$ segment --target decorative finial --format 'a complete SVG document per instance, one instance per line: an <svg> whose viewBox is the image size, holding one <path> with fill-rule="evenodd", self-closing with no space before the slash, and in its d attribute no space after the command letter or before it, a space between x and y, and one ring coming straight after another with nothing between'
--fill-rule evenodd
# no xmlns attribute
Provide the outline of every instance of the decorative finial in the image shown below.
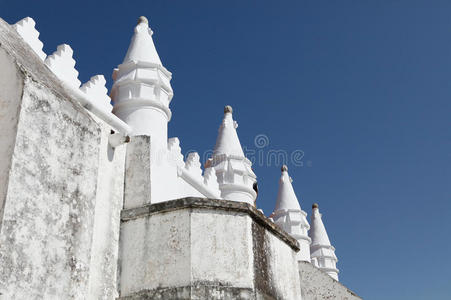
<svg viewBox="0 0 451 300"><path fill-rule="evenodd" d="M283 172L287 172L288 170L288 169L287 165L283 165L281 168L282 173Z"/></svg>
<svg viewBox="0 0 451 300"><path fill-rule="evenodd" d="M224 111L224 113L233 113L233 109L230 105L226 105L228 106L225 106Z"/></svg>
<svg viewBox="0 0 451 300"><path fill-rule="evenodd" d="M312 206L312 209L319 208L319 207L318 203L314 203Z"/></svg>
<svg viewBox="0 0 451 300"><path fill-rule="evenodd" d="M145 16L141 16L140 18L139 16L138 23L138 24L143 23L149 24L148 20Z"/></svg>

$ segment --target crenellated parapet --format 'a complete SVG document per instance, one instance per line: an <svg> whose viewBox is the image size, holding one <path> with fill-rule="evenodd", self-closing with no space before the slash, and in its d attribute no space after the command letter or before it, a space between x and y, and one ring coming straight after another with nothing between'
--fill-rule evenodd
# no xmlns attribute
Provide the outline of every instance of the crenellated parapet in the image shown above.
<svg viewBox="0 0 451 300"><path fill-rule="evenodd" d="M13 26L16 31L38 56L43 62L47 55L43 51L43 44L39 38L40 33L35 27L36 23L31 17L27 17L14 24Z"/></svg>
<svg viewBox="0 0 451 300"><path fill-rule="evenodd" d="M191 152L193 153L189 153L185 163L185 168L190 175L194 178L200 181L203 181L202 175L202 171L199 154L196 152Z"/></svg>
<svg viewBox="0 0 451 300"><path fill-rule="evenodd" d="M97 75L92 77L89 81L85 83L81 86L80 90L85 93L88 98L106 113L111 113L112 110L111 99L108 95L108 90L105 85L106 85L106 81L103 75Z"/></svg>
<svg viewBox="0 0 451 300"><path fill-rule="evenodd" d="M55 52L47 57L44 62L49 69L61 80L66 84L72 88L77 89L79 88L81 83L78 78L79 72L75 68L76 61L73 58L73 50L69 45L65 44L60 44Z"/></svg>
<svg viewBox="0 0 451 300"><path fill-rule="evenodd" d="M169 163L176 166L177 178L185 182L196 189L200 194L206 197L217 199L221 199L221 196L219 186L214 169L212 168L205 168L205 171L203 172L199 154L196 152L190 152L184 162L184 157L181 151L180 142L178 138L172 138L168 140L168 159ZM183 188L179 190L179 197L193 196Z"/></svg>
<svg viewBox="0 0 451 300"><path fill-rule="evenodd" d="M91 79L80 87L81 83L78 77L79 73L75 67L77 61L73 58L74 50L67 44L62 44L58 46L56 51L48 56L43 51L43 44L39 37L40 33L35 29L36 23L32 18L26 17L12 26L21 37L52 73L61 81L61 85L67 89L82 106L101 119L112 126L117 131L127 134L131 132L131 128L125 123L112 113L111 99L108 95L108 89L105 87L106 81L103 75L98 75L91 77Z"/></svg>

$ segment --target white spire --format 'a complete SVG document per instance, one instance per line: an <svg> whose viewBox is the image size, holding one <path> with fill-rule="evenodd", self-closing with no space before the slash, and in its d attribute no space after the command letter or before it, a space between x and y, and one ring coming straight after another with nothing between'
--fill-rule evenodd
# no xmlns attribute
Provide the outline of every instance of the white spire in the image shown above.
<svg viewBox="0 0 451 300"><path fill-rule="evenodd" d="M140 17L133 36L127 53L123 63L118 66L113 72L113 76L114 82L111 95L114 105L113 112L126 123L132 127L132 135L150 135L152 140L152 145L154 150L167 149L167 124L171 118L171 112L169 105L173 96L173 92L170 83L172 74L162 66L161 61L156 51L152 38L152 32L145 17Z"/></svg>
<svg viewBox="0 0 451 300"><path fill-rule="evenodd" d="M226 106L224 109L224 118L222 123L220 127L216 143L214 150L214 155L218 155L222 154L233 155L237 156L244 157L244 155L237 133L236 129L238 126L237 122L233 120L233 110L231 106Z"/></svg>
<svg viewBox="0 0 451 300"><path fill-rule="evenodd" d="M300 250L297 255L299 261L305 261L310 262L310 244L311 240L308 236L309 224L306 218L307 214L302 210L293 188L292 184L292 180L288 173L288 169L286 165L284 165L281 170L282 173L279 182L279 188L276 205L273 213L271 216L276 224L278 225L297 240L300 246Z"/></svg>
<svg viewBox="0 0 451 300"><path fill-rule="evenodd" d="M311 228L309 232L309 236L311 237L312 241L310 249L311 253L311 259L312 264L325 272L338 281L338 274L339 270L335 267L338 260L335 254L335 248L331 244L329 238L322 220L322 215L319 211L318 204L314 203L312 207Z"/></svg>
<svg viewBox="0 0 451 300"><path fill-rule="evenodd" d="M147 18L143 16L139 18L137 26L135 28L133 38L132 36L131 42L126 55L123 62L125 63L130 61L143 62L148 62L157 64L162 65L161 61L157 52L152 38L153 32L149 27Z"/></svg>
<svg viewBox="0 0 451 300"><path fill-rule="evenodd" d="M252 169L252 164L245 156L243 151L236 131L237 125L232 116L233 110L231 106L226 106L224 110L224 118L220 127L213 155L207 162L205 168L212 167L215 169L221 192L221 198L234 201L245 202L253 205L257 195L252 186L256 181L256 177Z"/></svg>
<svg viewBox="0 0 451 300"><path fill-rule="evenodd" d="M281 177L279 181L279 188L276 205L274 211L285 210L301 210L299 202L295 194L292 184L292 179L288 173L288 169L285 164L282 168L282 173Z"/></svg>

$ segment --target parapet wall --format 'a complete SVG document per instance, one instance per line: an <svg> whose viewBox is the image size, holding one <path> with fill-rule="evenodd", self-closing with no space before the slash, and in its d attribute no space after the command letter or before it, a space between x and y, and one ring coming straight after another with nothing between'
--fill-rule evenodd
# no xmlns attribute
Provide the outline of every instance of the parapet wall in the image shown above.
<svg viewBox="0 0 451 300"><path fill-rule="evenodd" d="M299 264L299 272L302 300L320 300L324 299L345 300L358 300L362 299L345 286L311 264L311 263L300 261Z"/></svg>
<svg viewBox="0 0 451 300"><path fill-rule="evenodd" d="M120 259L121 264L120 285L121 299L289 299L300 299L299 278L296 261L296 253L299 249L296 241L275 225L249 204L231 201L196 198L185 198L126 210L122 212Z"/></svg>

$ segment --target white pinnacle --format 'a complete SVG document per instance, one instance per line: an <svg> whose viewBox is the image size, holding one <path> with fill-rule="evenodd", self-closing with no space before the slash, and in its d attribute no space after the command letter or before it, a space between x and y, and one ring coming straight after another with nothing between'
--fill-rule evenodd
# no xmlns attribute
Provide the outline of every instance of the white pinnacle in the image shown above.
<svg viewBox="0 0 451 300"><path fill-rule="evenodd" d="M308 215L302 210L293 188L292 184L292 180L288 173L288 168L284 165L282 168L282 173L279 182L279 188L276 205L273 213L271 216L274 220L274 222L282 228L289 234L299 242L300 250L297 255L298 261L305 261L310 262L310 244L311 240L308 236L308 231L310 227L306 217Z"/></svg>
<svg viewBox="0 0 451 300"><path fill-rule="evenodd" d="M161 61L157 52L152 38L153 32L149 27L148 20L144 17L140 17L136 26L134 32L131 42L126 55L123 62L125 63L129 61L144 62L154 63L160 65L162 65Z"/></svg>
<svg viewBox="0 0 451 300"><path fill-rule="evenodd" d="M311 237L312 241L310 249L311 253L312 263L314 265L328 274L334 279L338 280L338 273L339 271L336 267L336 263L338 260L335 254L335 248L331 244L329 238L322 220L322 216L319 210L318 204L314 203L312 207L311 228L309 232L309 236Z"/></svg>
<svg viewBox="0 0 451 300"><path fill-rule="evenodd" d="M288 170L286 166L282 166L282 173L281 177L279 181L279 188L276 205L274 211L275 212L282 210L290 210L288 209L297 210L301 210L300 205L293 188L292 183L292 179L288 174Z"/></svg>
<svg viewBox="0 0 451 300"><path fill-rule="evenodd" d="M213 167L215 170L221 192L221 198L234 201L243 202L253 205L257 195L253 188L253 186L256 181L256 177L252 169L252 163L245 156L238 137L236 129L238 126L234 120L232 115L233 111L232 107L226 106L224 109L224 117L219 130L212 158L207 161L206 168Z"/></svg>
<svg viewBox="0 0 451 300"><path fill-rule="evenodd" d="M244 157L244 153L240 142L237 133L236 128L238 127L237 123L233 119L233 110L231 106L226 106L224 110L224 118L222 123L220 127L216 143L214 150L214 155L224 154L237 156Z"/></svg>

